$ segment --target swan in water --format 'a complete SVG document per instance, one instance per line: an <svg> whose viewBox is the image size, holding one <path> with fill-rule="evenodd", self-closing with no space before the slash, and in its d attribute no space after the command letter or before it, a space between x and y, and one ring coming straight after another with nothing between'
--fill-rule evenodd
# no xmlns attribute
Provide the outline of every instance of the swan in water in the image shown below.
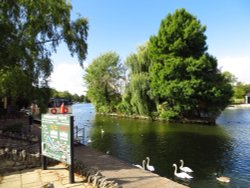
<svg viewBox="0 0 250 188"><path fill-rule="evenodd" d="M216 178L217 180L224 183L229 183L230 182L230 178L225 176L218 176L217 172L216 174L215 172Z"/></svg>
<svg viewBox="0 0 250 188"><path fill-rule="evenodd" d="M148 157L146 157L146 169L150 171L155 171L155 170L154 166L149 165L150 161L150 158Z"/></svg>
<svg viewBox="0 0 250 188"><path fill-rule="evenodd" d="M181 159L180 161L181 165L179 168L181 171L189 173L193 172L193 170L188 167L183 167L184 163L185 162Z"/></svg>
<svg viewBox="0 0 250 188"><path fill-rule="evenodd" d="M142 162L142 166L137 164L135 166L134 164L132 165L141 169L144 169L145 171L145 165L146 161L144 159Z"/></svg>
<svg viewBox="0 0 250 188"><path fill-rule="evenodd" d="M174 175L180 178L187 179L189 179L194 178L188 174L184 172L177 173L177 166L178 165L174 164L173 165L174 168L175 166Z"/></svg>

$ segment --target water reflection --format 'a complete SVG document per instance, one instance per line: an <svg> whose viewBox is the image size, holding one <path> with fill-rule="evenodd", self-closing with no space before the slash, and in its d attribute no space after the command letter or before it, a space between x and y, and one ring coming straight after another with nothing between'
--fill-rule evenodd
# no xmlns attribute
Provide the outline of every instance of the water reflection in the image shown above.
<svg viewBox="0 0 250 188"><path fill-rule="evenodd" d="M236 125L238 115L231 112L226 112L217 120L218 126L187 125L185 124L170 124L159 122L154 122L142 120L136 120L97 115L94 114L93 109L89 108L93 111L90 113L86 112L81 114L81 121L78 121L78 126L85 127L83 143L104 152L108 152L112 155L133 164L141 164L141 161L147 156L151 158L151 163L156 169L155 173L181 183L194 187L249 187L245 185L250 185L249 174L250 176L249 168L250 162L247 156L250 154L249 147L250 143L249 138L249 133L241 126ZM185 181L179 179L174 177L174 169L172 166L173 162L180 166L179 160L184 159L186 165L194 170L194 179ZM231 183L227 185L219 183L215 178L214 172L218 172L224 175L232 177ZM240 120L242 126L248 120ZM92 141L90 144L86 141L89 137ZM89 121L85 120L84 118L89 118Z"/></svg>

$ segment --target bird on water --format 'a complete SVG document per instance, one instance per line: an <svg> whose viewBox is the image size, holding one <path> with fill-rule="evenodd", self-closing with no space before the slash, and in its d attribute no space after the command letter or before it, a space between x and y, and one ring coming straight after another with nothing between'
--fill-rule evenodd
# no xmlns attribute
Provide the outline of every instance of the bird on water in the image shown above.
<svg viewBox="0 0 250 188"><path fill-rule="evenodd" d="M182 159L180 160L181 166L179 168L181 171L189 173L193 172L193 170L192 169L188 167L184 167L184 161Z"/></svg>
<svg viewBox="0 0 250 188"><path fill-rule="evenodd" d="M215 172L216 178L217 180L224 183L229 183L230 182L230 178L225 176L220 176L216 173Z"/></svg>
<svg viewBox="0 0 250 188"><path fill-rule="evenodd" d="M175 167L174 174L175 176L181 178L185 179L189 179L194 178L188 174L184 172L177 173L177 165L175 164L173 164L173 167Z"/></svg>

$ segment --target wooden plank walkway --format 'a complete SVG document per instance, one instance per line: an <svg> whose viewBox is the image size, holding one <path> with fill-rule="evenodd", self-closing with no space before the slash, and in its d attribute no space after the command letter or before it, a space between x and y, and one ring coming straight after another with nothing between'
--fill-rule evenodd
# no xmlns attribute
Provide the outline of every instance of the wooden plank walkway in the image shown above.
<svg viewBox="0 0 250 188"><path fill-rule="evenodd" d="M90 168L94 168L100 170L102 175L106 177L110 180L114 180L117 183L124 188L182 188L187 188L187 186L182 185L175 182L166 178L160 176L154 173L137 168L125 162L115 158L111 156L95 150L83 145L79 145L74 147L75 152L75 159L76 159L84 163L84 165Z"/></svg>

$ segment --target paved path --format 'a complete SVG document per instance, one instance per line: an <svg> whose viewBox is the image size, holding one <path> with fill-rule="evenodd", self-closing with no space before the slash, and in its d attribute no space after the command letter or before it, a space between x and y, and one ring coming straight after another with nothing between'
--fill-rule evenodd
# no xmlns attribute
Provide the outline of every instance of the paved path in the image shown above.
<svg viewBox="0 0 250 188"><path fill-rule="evenodd" d="M59 164L54 166L48 167L48 170L43 170L40 168L36 168L24 170L6 174L2 177L0 177L0 188L35 188L50 187L48 186L51 182L55 188L92 188L92 186L86 183L85 179L84 178L77 175L75 175L75 183L73 184L69 184L69 173L68 171L63 164Z"/></svg>

